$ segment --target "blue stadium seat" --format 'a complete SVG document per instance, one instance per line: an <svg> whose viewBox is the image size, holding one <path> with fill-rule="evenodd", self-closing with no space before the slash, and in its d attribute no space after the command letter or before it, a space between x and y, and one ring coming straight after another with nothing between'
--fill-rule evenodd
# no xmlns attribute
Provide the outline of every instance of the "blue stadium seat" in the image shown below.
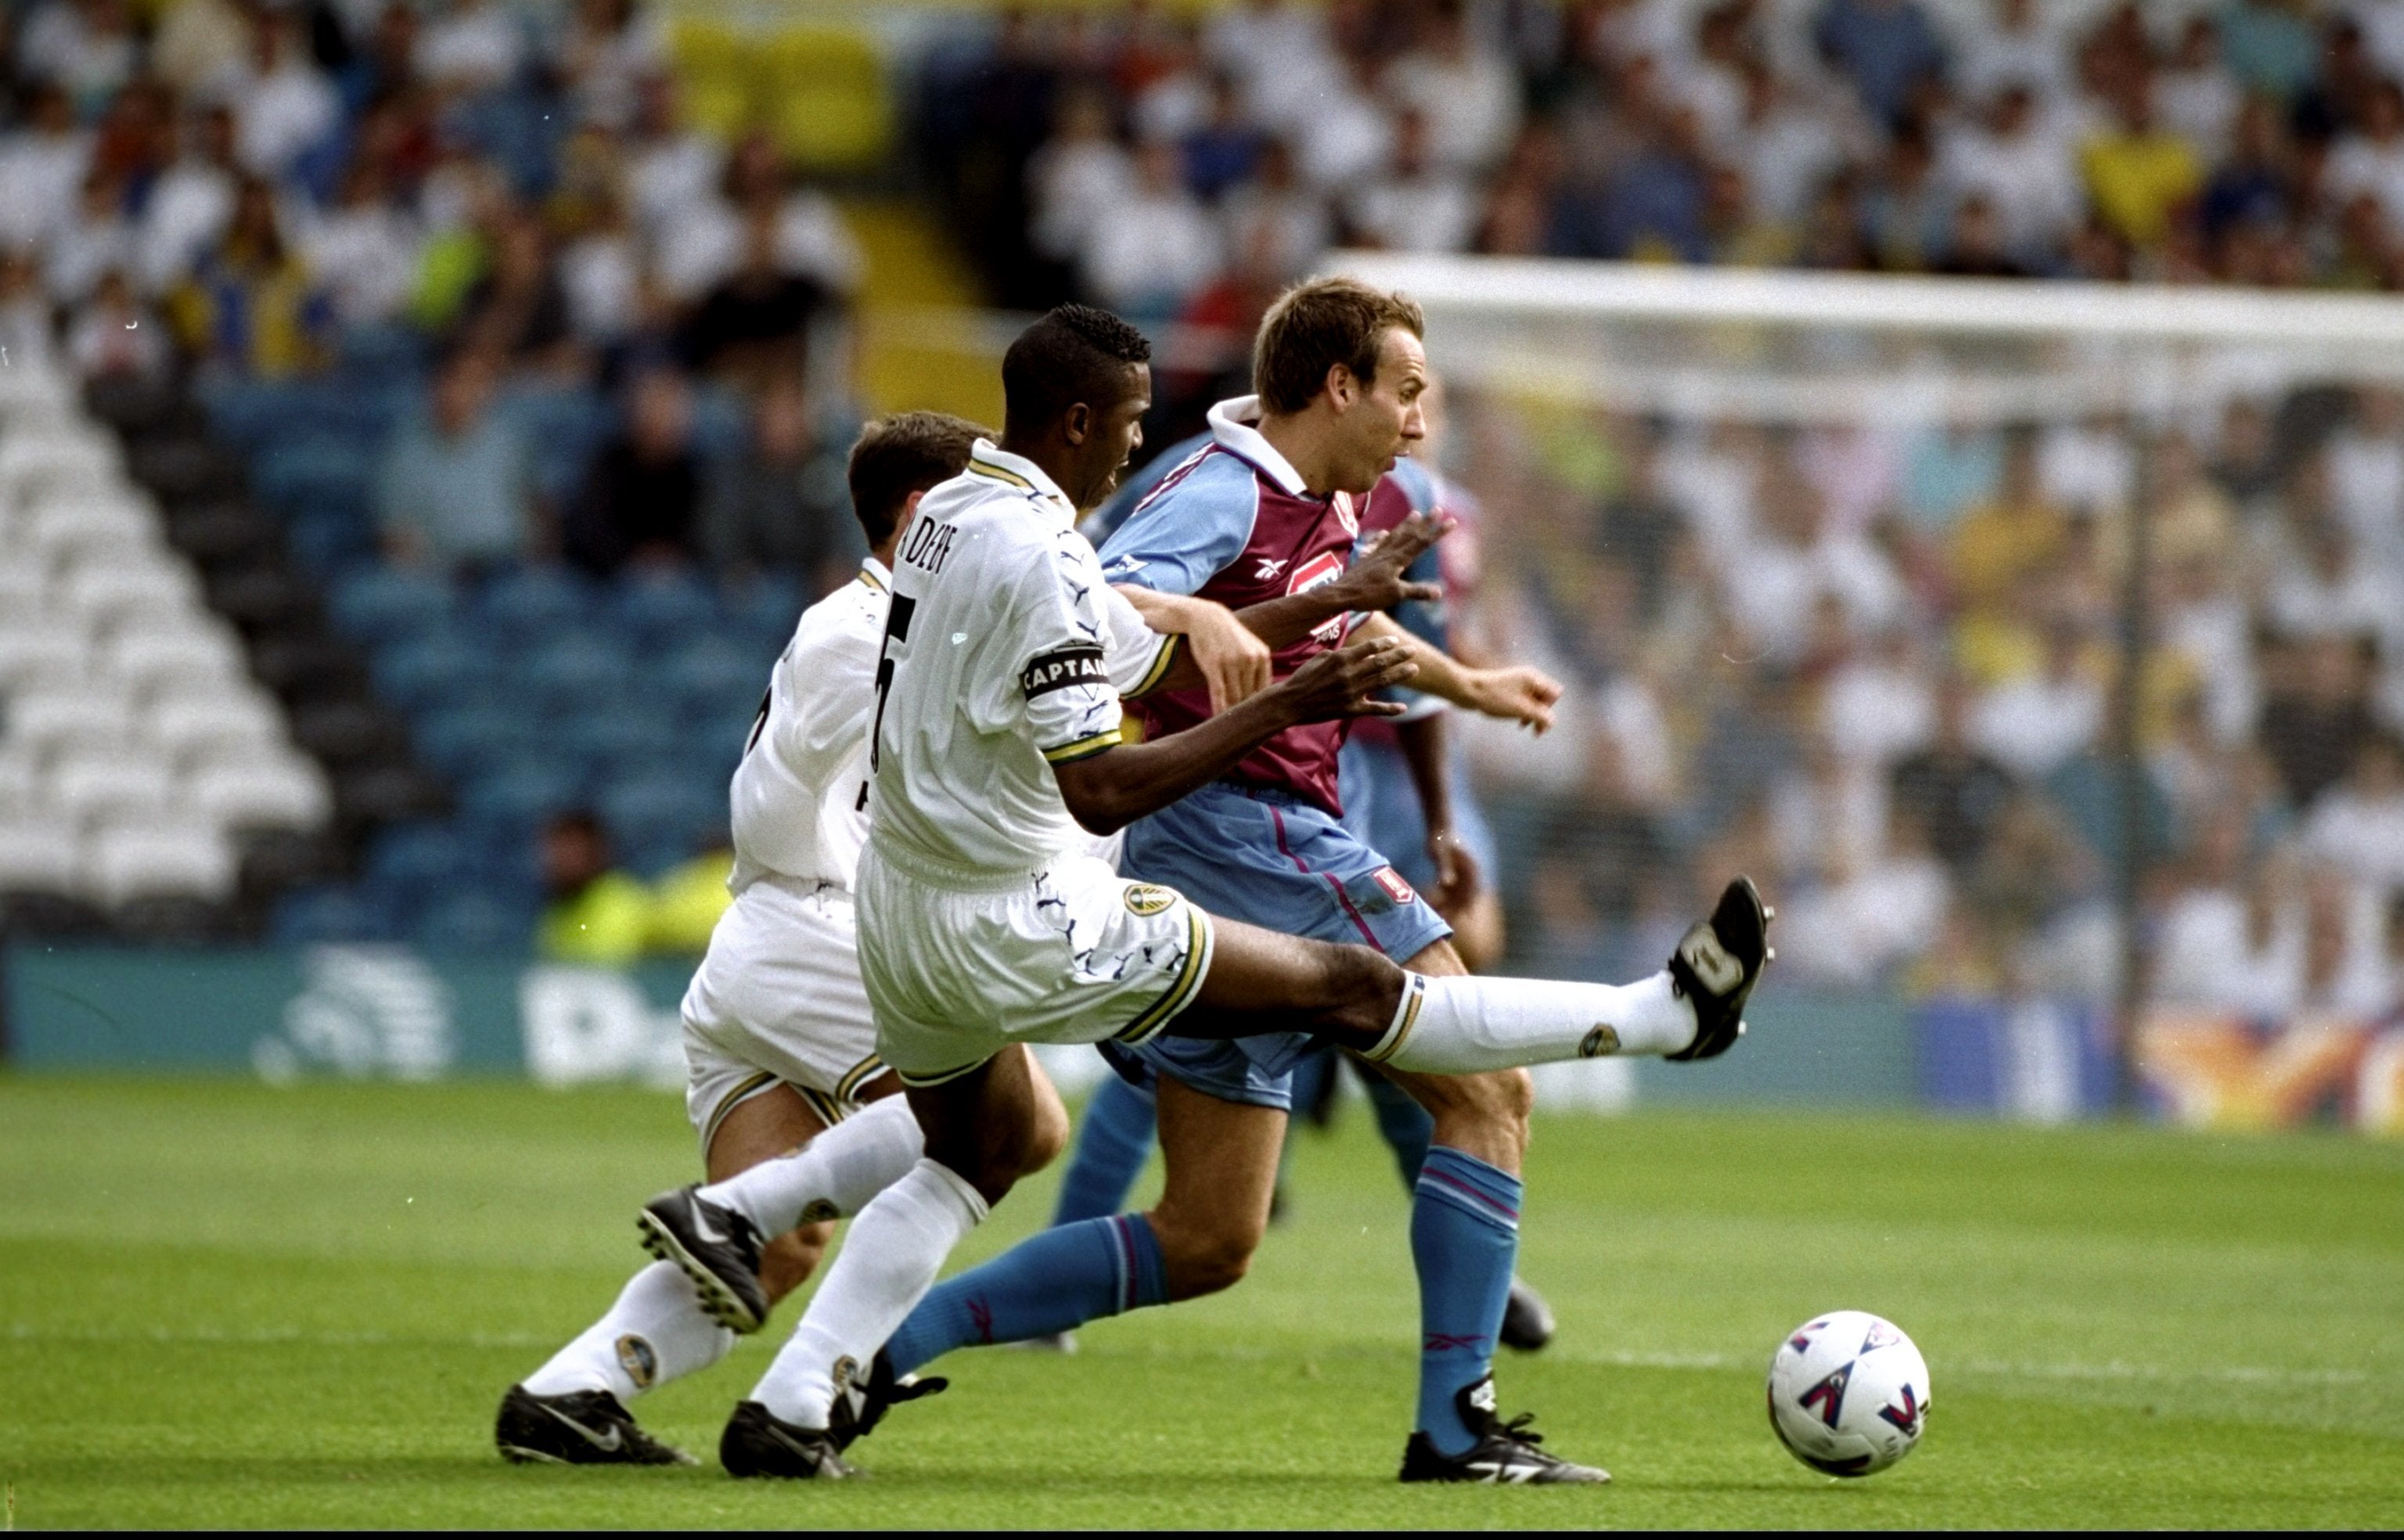
<svg viewBox="0 0 2404 1540"><path fill-rule="evenodd" d="M698 782L688 774L656 773L601 787L596 802L612 838L622 851L630 853L664 844L689 845L726 821L724 785Z"/></svg>
<svg viewBox="0 0 2404 1540"><path fill-rule="evenodd" d="M683 572L631 573L620 579L610 593L611 619L640 649L675 649L715 631L719 617L717 598L702 579Z"/></svg>
<svg viewBox="0 0 2404 1540"><path fill-rule="evenodd" d="M431 951L481 953L521 952L528 945L534 929L535 914L526 906L478 889L446 895L429 903L418 914L411 930L412 940Z"/></svg>
<svg viewBox="0 0 2404 1540"><path fill-rule="evenodd" d="M388 645L373 659L372 675L382 696L413 714L440 706L461 706L489 698L494 679L493 661L486 651L454 635L440 634Z"/></svg>
<svg viewBox="0 0 2404 1540"><path fill-rule="evenodd" d="M203 402L217 437L236 447L249 452L289 429L305 409L305 401L314 386L303 382L245 381L212 381L201 389Z"/></svg>
<svg viewBox="0 0 2404 1540"><path fill-rule="evenodd" d="M787 573L763 571L729 586L722 602L730 621L739 626L748 644L767 646L773 656L780 652L789 640L808 600L799 582Z"/></svg>
<svg viewBox="0 0 2404 1540"><path fill-rule="evenodd" d="M510 831L529 832L545 819L572 808L580 801L584 779L578 771L549 759L522 761L494 769L468 782L458 799L463 813L482 827L472 837L498 842Z"/></svg>
<svg viewBox="0 0 2404 1540"><path fill-rule="evenodd" d="M595 710L625 699L636 672L633 654L606 633L581 631L559 636L525 658L516 675L530 697L552 715L565 719Z"/></svg>
<svg viewBox="0 0 2404 1540"><path fill-rule="evenodd" d="M473 885L482 858L479 848L450 825L414 822L388 829L377 838L367 861L367 881L378 890L401 903L412 905L452 889Z"/></svg>
<svg viewBox="0 0 2404 1540"><path fill-rule="evenodd" d="M276 905L269 933L275 944L288 946L389 940L395 931L391 917L384 907L352 888L328 887L300 889L287 895Z"/></svg>
<svg viewBox="0 0 2404 1540"><path fill-rule="evenodd" d="M597 593L591 583L557 567L524 567L496 576L477 595L471 609L507 645L523 649L538 645L552 634L575 627L598 610Z"/></svg>
<svg viewBox="0 0 2404 1540"><path fill-rule="evenodd" d="M723 716L730 702L748 702L754 706L766 686L776 654L772 651L763 656L757 648L735 643L712 634L669 651L658 667L656 677L661 686L678 701L689 716L696 712ZM748 724L748 709L739 710Z"/></svg>
<svg viewBox="0 0 2404 1540"><path fill-rule="evenodd" d="M538 754L544 741L541 727L524 712L490 703L432 707L418 721L413 738L419 756L429 765L454 779L467 779L485 769Z"/></svg>
<svg viewBox="0 0 2404 1540"><path fill-rule="evenodd" d="M446 622L453 612L454 597L450 585L439 579L393 568L376 567L355 573L334 588L329 604L335 623L355 638L380 646L402 638L426 636Z"/></svg>
<svg viewBox="0 0 2404 1540"><path fill-rule="evenodd" d="M312 574L330 579L360 567L373 561L376 547L372 528L366 518L340 510L303 509L291 515L287 521L287 538L295 556Z"/></svg>
<svg viewBox="0 0 2404 1540"><path fill-rule="evenodd" d="M300 511L336 511L365 518L370 506L374 467L370 440L319 434L273 441L259 449L252 466L253 489L267 505L287 516Z"/></svg>
<svg viewBox="0 0 2404 1540"><path fill-rule="evenodd" d="M672 763L685 748L685 735L678 721L654 706L637 701L614 701L607 706L577 712L559 722L555 741L561 751L580 761L595 773L616 780L640 775Z"/></svg>

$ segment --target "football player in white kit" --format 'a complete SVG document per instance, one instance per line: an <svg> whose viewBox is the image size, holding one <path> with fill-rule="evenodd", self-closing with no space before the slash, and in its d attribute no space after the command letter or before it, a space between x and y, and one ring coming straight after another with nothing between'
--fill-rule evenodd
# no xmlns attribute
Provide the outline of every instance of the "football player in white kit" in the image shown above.
<svg viewBox="0 0 2404 1540"><path fill-rule="evenodd" d="M1172 889L1122 879L1085 845L1223 776L1262 742L1296 724L1400 710L1373 697L1416 675L1413 641L1386 634L1320 653L1244 702L1152 743L1123 741L1119 697L1201 677L1110 584L1075 519L1106 497L1137 444L1150 393L1147 343L1115 315L1065 305L1022 333L1003 360L1007 422L1002 443L978 442L967 471L929 493L897 553L870 729L871 836L859 868L860 971L877 1024L877 1051L902 1080L925 1135L922 1158L866 1205L795 1333L723 1433L720 1457L732 1475L828 1478L853 1474L841 1451L909 1390L878 1372L880 1351L961 1239L1024 1174L1055 1110L1024 1044L1309 1032L1377 1063L1423 1073L1472 1073L1615 1052L1709 1057L1731 1045L1766 956L1767 912L1749 880L1732 882L1712 917L1690 929L1663 972L1629 986L1411 973L1373 948L1306 940L1207 916ZM1349 453L1384 469L1423 431L1416 403L1427 369L1416 334L1398 328L1386 336L1373 377L1331 370ZM1157 1242L1133 1222L1125 1230L1124 1308L1166 1302ZM740 1251L703 1238L681 1252L734 1296L752 1288ZM695 1209L675 1214L690 1243Z"/></svg>
<svg viewBox="0 0 2404 1540"><path fill-rule="evenodd" d="M504 1397L496 1425L497 1447L510 1460L586 1463L691 1463L691 1459L645 1434L624 1405L638 1393L716 1363L736 1338L712 1313L752 1326L816 1268L836 1217L853 1212L919 1159L920 1131L880 1057L856 956L852 890L866 826L867 732L894 547L924 493L962 470L982 427L934 413L909 413L871 423L848 456L849 492L873 550L855 580L806 610L774 672L731 790L734 902L718 924L683 1002L688 1112L698 1136L720 1235L757 1260L748 1291L709 1311L672 1256L666 1232L646 1210L646 1243L664 1257L636 1274L607 1314ZM1066 1113L1040 1074L1029 1081L1039 1104L1015 1156L1040 1169L1066 1137ZM653 1207L689 1200L669 1193Z"/></svg>

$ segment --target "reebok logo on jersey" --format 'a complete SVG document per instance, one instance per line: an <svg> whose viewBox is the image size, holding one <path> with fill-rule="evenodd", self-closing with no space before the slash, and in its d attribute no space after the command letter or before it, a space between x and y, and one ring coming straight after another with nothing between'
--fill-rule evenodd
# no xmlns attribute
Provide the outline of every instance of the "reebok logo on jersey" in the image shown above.
<svg viewBox="0 0 2404 1540"><path fill-rule="evenodd" d="M1287 565L1287 558L1261 558L1258 564L1255 575L1257 581L1273 581L1278 578Z"/></svg>
<svg viewBox="0 0 2404 1540"><path fill-rule="evenodd" d="M1023 694L1031 699L1055 691L1084 685L1109 686L1109 678L1103 652L1098 647L1081 645L1064 648L1033 659L1021 675Z"/></svg>

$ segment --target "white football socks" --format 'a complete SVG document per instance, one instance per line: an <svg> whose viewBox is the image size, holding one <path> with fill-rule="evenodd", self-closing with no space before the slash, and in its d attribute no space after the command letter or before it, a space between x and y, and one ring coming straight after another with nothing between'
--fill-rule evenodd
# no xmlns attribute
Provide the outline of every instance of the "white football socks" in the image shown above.
<svg viewBox="0 0 2404 1540"><path fill-rule="evenodd" d="M1666 970L1632 985L1618 986L1502 977L1408 975L1403 1000L1385 1039L1364 1057L1419 1072L1474 1073L1606 1055L1670 1054L1691 1045L1698 1028L1692 1007L1674 993Z"/></svg>
<svg viewBox="0 0 2404 1540"><path fill-rule="evenodd" d="M796 1153L758 1164L722 1182L701 1187L700 1197L742 1213L755 1225L763 1240L785 1234L798 1225L858 1213L873 1197L910 1170L921 1155L923 1135L903 1096L883 1098L819 1133Z"/></svg>
<svg viewBox="0 0 2404 1540"><path fill-rule="evenodd" d="M635 1273L609 1311L523 1382L528 1392L541 1397L606 1389L623 1404L641 1393L715 1364L734 1347L737 1335L720 1326L703 1311L694 1286L675 1265L659 1261Z"/></svg>
<svg viewBox="0 0 2404 1540"><path fill-rule="evenodd" d="M986 1216L987 1204L967 1182L933 1159L921 1158L905 1175L870 1201L852 1223L842 1249L799 1325L751 1394L777 1419L802 1428L825 1429L837 1389L864 1381L876 1353L933 1283L951 1250Z"/></svg>

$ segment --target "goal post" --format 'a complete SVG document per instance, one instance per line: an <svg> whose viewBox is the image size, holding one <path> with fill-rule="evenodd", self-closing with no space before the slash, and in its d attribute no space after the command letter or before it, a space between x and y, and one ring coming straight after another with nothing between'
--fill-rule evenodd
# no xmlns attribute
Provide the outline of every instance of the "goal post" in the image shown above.
<svg viewBox="0 0 2404 1540"><path fill-rule="evenodd" d="M1523 646L1568 672L1586 766L1558 761L1547 782L1525 745L1487 737L1484 774L1544 805L1534 846L1544 860L1580 812L1656 831L1633 846L1699 877L1713 861L1767 860L1790 900L1782 952L1805 974L1925 989L1980 976L1999 989L2072 993L2107 1011L2121 1106L2136 1099L2135 1043L2166 873L2201 860L2215 793L2177 780L2249 773L2280 752L2258 729L2290 645L2349 623L2404 637L2404 624L2300 614L2264 589L2313 537L2289 506L2332 441L2386 431L2404 471L2404 301L2394 297L1339 252L1326 265L1418 300L1449 423L1437 458L1484 502L1484 604ZM1904 828L1853 803L1887 805L1898 758L1929 741L1929 700L1964 679L1983 753L2003 758L2053 832ZM2356 562L2367 519L2404 530L2403 485L2347 491ZM2404 659L2383 638L2366 696L2404 702ZM1650 923L1641 882L1586 879L1619 895L1614 925ZM1574 883L1541 867L1526 913L1576 900ZM1740 762L1791 725L1796 744L1762 777ZM1742 708L1793 719L1750 736L1719 720ZM1665 505L1681 518L1675 554L1647 548ZM2103 703L2090 732L2059 719L2083 700ZM2197 698L2217 712L2207 737L2188 742ZM1995 859L1998 836L2029 846Z"/></svg>

